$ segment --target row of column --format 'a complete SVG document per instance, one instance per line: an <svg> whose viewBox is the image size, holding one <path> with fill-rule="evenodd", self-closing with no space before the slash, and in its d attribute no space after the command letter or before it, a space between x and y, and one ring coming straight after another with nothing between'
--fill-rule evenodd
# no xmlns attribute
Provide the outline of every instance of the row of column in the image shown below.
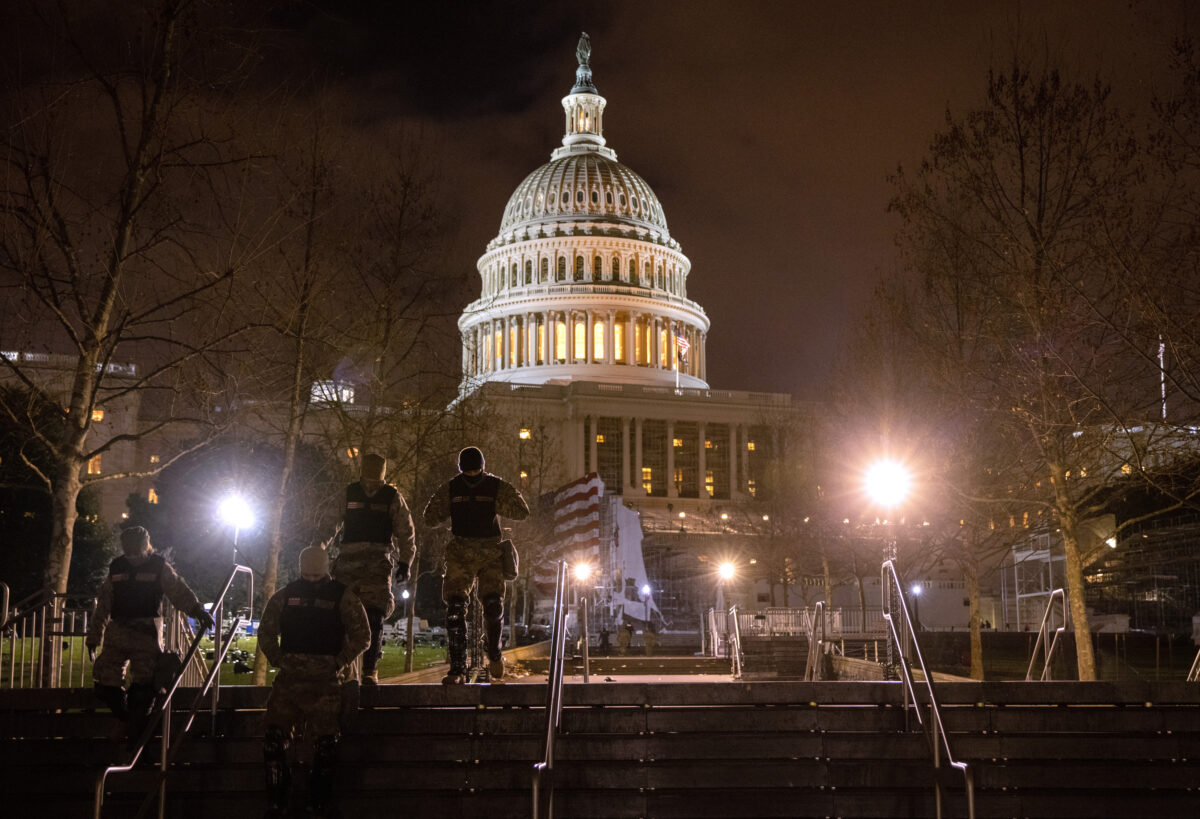
<svg viewBox="0 0 1200 819"><path fill-rule="evenodd" d="M621 458L620 477L623 494L627 496L642 489L644 438L643 428L645 419L621 416ZM745 490L748 477L748 454L749 430L745 424L728 424L730 432L729 492L732 499ZM588 471L598 471L598 416L593 415L582 418L576 425L576 438L586 440L586 462L582 446L576 449L582 462L578 471L582 472L586 463ZM674 420L667 419L666 424L666 476L667 498L679 498L674 478L675 469ZM696 438L699 493L701 500L706 496L705 478L707 470L707 457L705 443L707 432L705 422L697 422L698 433ZM629 443L631 431L633 435L633 457L631 460Z"/></svg>
<svg viewBox="0 0 1200 819"><path fill-rule="evenodd" d="M465 333L463 347L463 369L470 377L520 367L541 366L551 362L571 364L630 364L646 358L645 366L657 369L675 370L679 354L678 332L689 344L681 372L704 378L706 367L704 348L705 334L697 327L651 314L626 313L620 320L616 311L545 311L494 319L477 324ZM583 356L576 355L575 332L580 324L584 329ZM596 326L603 323L602 356L595 355ZM565 333L563 357L557 355L557 334L560 330ZM619 324L622 331L621 351L617 349L616 331ZM639 326L643 331L640 348L636 350ZM666 330L665 350L662 333Z"/></svg>

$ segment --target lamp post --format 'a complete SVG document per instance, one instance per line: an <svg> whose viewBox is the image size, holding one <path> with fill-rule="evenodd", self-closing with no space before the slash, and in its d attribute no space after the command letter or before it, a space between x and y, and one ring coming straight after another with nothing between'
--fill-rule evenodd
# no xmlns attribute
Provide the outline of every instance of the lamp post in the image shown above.
<svg viewBox="0 0 1200 819"><path fill-rule="evenodd" d="M914 630L921 630L921 623L919 615L919 600L924 588L918 583L914 583L910 589L910 594L913 604L913 618L914 622L913 626Z"/></svg>
<svg viewBox="0 0 1200 819"><path fill-rule="evenodd" d="M234 566L238 566L238 541L241 528L246 528L254 524L254 514L246 500L237 494L230 494L220 501L217 508L217 516L219 520L233 527L232 557ZM214 649L214 661L221 656L224 599L217 601L212 613L215 624L213 637ZM214 730L216 723L218 701L220 682L218 669L216 682L211 700L211 710Z"/></svg>
<svg viewBox="0 0 1200 819"><path fill-rule="evenodd" d="M891 459L881 459L870 466L866 474L864 484L867 495L878 505L884 509L886 515L887 537L885 542L884 561L890 562L894 571L897 557L897 539L893 512L908 496L911 486L911 476L908 470L903 464ZM895 666L895 649L894 642L889 631L887 643L887 664L884 670L885 679L892 679ZM881 587L881 594L887 594L887 589Z"/></svg>
<svg viewBox="0 0 1200 819"><path fill-rule="evenodd" d="M737 569L734 563L730 561L724 561L718 565L717 574L718 579L713 627L713 642L714 656L720 656L717 652L717 644L716 639L720 633L717 627L716 615L719 615L725 619L726 635L728 639L728 615L725 591L726 583L736 576Z"/></svg>
<svg viewBox="0 0 1200 819"><path fill-rule="evenodd" d="M590 680L587 594L579 594L579 586L575 590L579 605L579 623L581 638L583 669L583 680L586 685ZM576 581L581 584L586 582L590 578L593 569L590 563L582 562L575 565L573 571Z"/></svg>

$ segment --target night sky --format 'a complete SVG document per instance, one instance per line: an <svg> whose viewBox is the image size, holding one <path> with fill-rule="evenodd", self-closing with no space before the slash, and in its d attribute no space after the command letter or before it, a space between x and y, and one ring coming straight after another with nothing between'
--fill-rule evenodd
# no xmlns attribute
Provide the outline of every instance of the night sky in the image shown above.
<svg viewBox="0 0 1200 819"><path fill-rule="evenodd" d="M715 388L787 392L809 399L823 394L846 336L877 279L897 269L887 175L899 165L916 166L948 108L960 114L982 101L989 62L1003 61L1015 29L1082 76L1098 70L1111 79L1120 98L1145 106L1161 79L1170 37L1185 31L1186 2L749 2L351 3L333 1L299 7L288 21L357 101L364 128L403 126L419 137L444 183L441 190L453 230L446 261L470 278L470 298L479 295L474 262L497 232L506 199L528 173L547 160L563 135L561 101L573 83L578 32L590 33L595 84L607 101L605 135L620 160L648 180L663 204L671 232L692 262L688 293L711 317L708 381Z"/></svg>

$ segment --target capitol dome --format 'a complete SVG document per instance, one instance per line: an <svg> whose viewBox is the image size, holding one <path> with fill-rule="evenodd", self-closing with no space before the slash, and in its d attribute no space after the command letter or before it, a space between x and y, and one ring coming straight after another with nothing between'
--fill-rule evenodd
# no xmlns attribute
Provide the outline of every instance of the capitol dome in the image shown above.
<svg viewBox="0 0 1200 819"><path fill-rule="evenodd" d="M553 160L534 171L521 183L510 198L499 229L502 235L511 229L552 220L601 219L668 234L667 223L659 200L644 179L627 166L604 155L570 155Z"/></svg>
<svg viewBox="0 0 1200 819"><path fill-rule="evenodd" d="M561 147L518 185L505 207L499 231L477 263L482 285L480 298L468 306L458 322L463 338L463 395L487 381L535 384L583 381L706 388L705 341L710 322L700 306L686 297L686 283L692 265L670 233L661 203L645 179L619 161L603 136L603 115L607 102L592 84L590 40L584 34L576 53L579 65L571 92L563 100L565 131Z"/></svg>

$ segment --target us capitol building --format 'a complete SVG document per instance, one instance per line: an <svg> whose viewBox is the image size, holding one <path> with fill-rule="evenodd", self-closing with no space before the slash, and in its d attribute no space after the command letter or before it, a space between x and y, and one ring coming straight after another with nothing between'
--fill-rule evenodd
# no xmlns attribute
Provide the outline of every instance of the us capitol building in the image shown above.
<svg viewBox="0 0 1200 819"><path fill-rule="evenodd" d="M710 322L703 308L687 296L692 264L669 229L664 207L648 183L619 159L604 137L605 98L597 90L590 65L591 43L585 33L579 43L574 86L563 100L564 137L547 162L533 171L516 188L504 208L499 231L476 263L482 284L479 298L467 306L458 322L463 346L460 399L484 399L513 424L501 434L517 444L513 454L495 465L530 481L536 435L552 438L562 474L541 476L544 491L594 470L604 479L607 494L618 494L641 512L644 527L691 531L762 494L767 461L779 443L779 428L794 424L802 411L788 395L711 389L706 379L706 349Z"/></svg>

